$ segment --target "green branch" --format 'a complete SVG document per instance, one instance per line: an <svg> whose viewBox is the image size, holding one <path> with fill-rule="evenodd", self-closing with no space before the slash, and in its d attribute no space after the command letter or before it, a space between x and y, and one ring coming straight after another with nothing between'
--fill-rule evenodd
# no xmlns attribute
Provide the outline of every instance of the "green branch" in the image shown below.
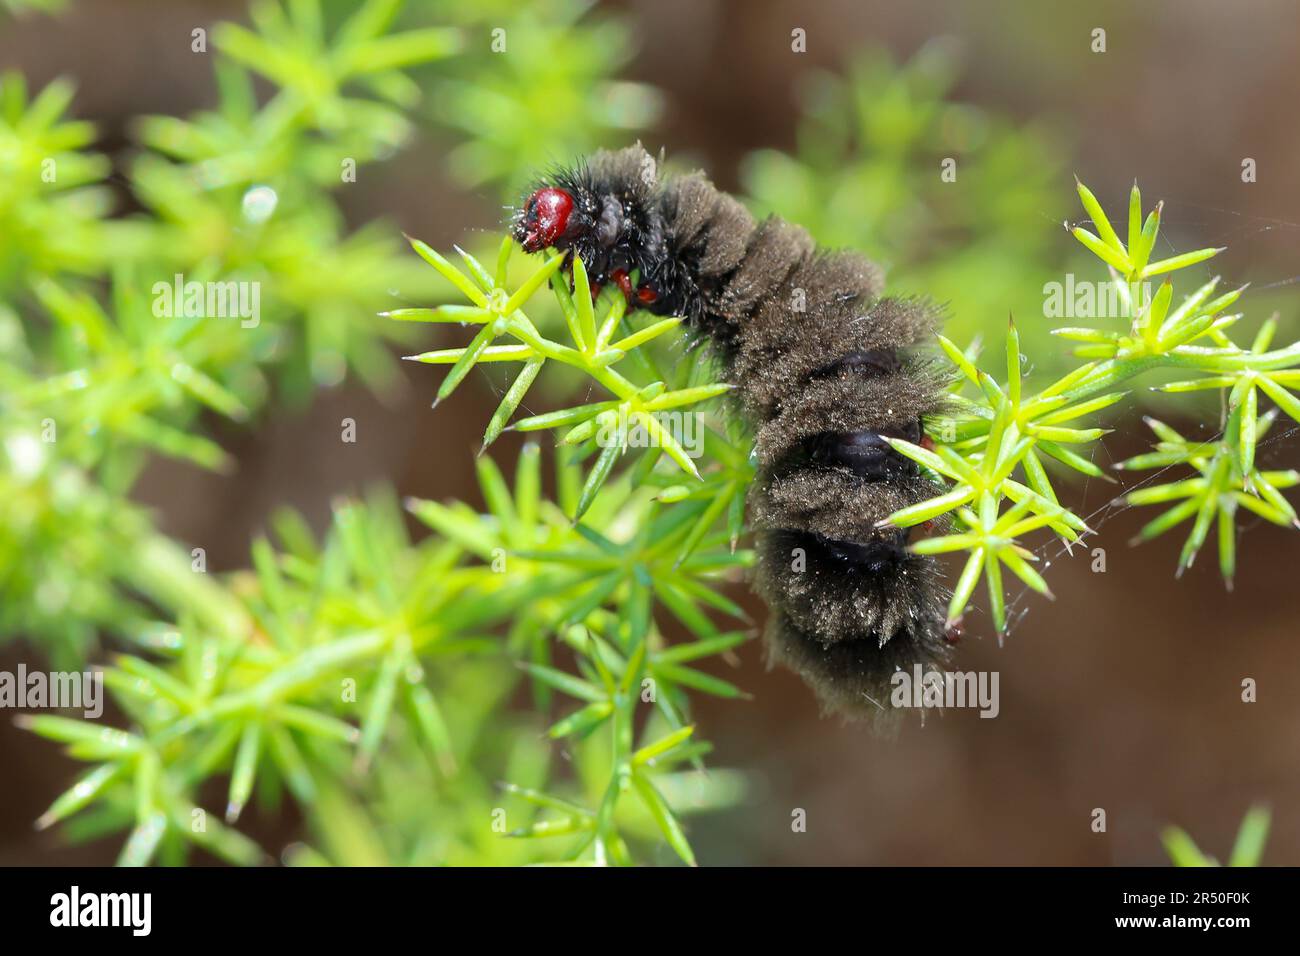
<svg viewBox="0 0 1300 956"><path fill-rule="evenodd" d="M1236 345L1226 332L1241 316L1223 312L1241 296L1245 287L1217 295L1218 277L1208 281L1172 309L1173 291L1169 278L1144 302L1142 280L1200 264L1223 250L1208 248L1154 262L1148 261L1160 229L1160 205L1143 220L1139 188L1130 191L1128 243L1122 241L1092 193L1080 182L1078 193L1097 233L1075 226L1071 233L1106 265L1129 320L1129 329L1062 328L1054 334L1078 343L1074 355L1089 360L1033 396L1024 395L1018 334L1013 323L1007 337L1005 386L1000 386L951 341L940 336L941 346L959 374L951 398L955 414L929 422L928 433L939 443L932 451L892 438L893 447L951 485L941 496L892 514L887 522L905 528L952 514L955 533L914 543L916 553L970 552L949 606L949 624L961 619L983 570L995 627L1002 633L1007 625L1001 571L1005 566L1029 588L1050 596L1046 582L1032 566L1037 557L1017 539L1045 527L1071 542L1090 530L1074 512L1061 505L1042 462L1046 459L1092 477L1106 477L1096 465L1066 445L1089 445L1107 433L1102 428L1077 428L1077 421L1120 401L1128 382L1155 369L1184 369L1203 376L1158 387L1170 394L1209 389L1226 392L1228 410L1221 439L1193 446L1159 423L1151 423L1163 439L1154 454L1133 458L1118 469L1191 465L1200 477L1131 493L1126 500L1134 505L1182 501L1143 529L1138 540L1148 540L1189 519L1194 523L1179 560L1178 574L1190 566L1217 522L1221 572L1229 588L1235 568L1236 544L1235 516L1240 507L1282 526L1297 524L1295 512L1279 491L1294 484L1293 472L1261 472L1255 468L1256 448L1279 410L1300 423L1300 400L1290 389L1300 384L1300 342L1269 352L1276 323L1267 321L1248 349ZM1259 393L1277 408L1261 414Z"/></svg>

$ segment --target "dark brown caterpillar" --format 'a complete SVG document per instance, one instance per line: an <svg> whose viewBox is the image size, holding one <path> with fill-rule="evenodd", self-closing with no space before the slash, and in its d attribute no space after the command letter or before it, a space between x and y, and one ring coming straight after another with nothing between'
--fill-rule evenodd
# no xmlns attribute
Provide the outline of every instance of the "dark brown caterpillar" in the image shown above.
<svg viewBox="0 0 1300 956"><path fill-rule="evenodd" d="M819 250L806 231L774 217L757 223L737 200L717 190L702 173L661 180L654 158L639 146L598 154L574 168L555 172L529 191L513 222L514 236L528 252L553 247L581 258L594 286L614 282L633 305L662 315L682 315L712 343L740 406L755 428L760 472L749 499L758 545L757 583L772 611L766 634L769 658L794 668L813 686L824 707L857 717L890 718L890 679L898 668L942 666L950 647L944 631L943 590L932 560L906 552L907 533L875 525L895 510L936 496L935 486L881 438L887 435L922 441L922 418L942 406L942 380L925 359L906 351L929 337L937 322L935 311L922 301L881 298L882 271L858 253Z"/></svg>

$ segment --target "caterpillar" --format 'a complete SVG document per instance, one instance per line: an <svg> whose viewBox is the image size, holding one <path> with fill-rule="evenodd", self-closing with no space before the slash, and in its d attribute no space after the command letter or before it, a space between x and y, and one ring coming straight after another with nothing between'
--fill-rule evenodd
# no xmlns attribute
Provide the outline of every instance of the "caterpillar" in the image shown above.
<svg viewBox="0 0 1300 956"><path fill-rule="evenodd" d="M528 253L552 248L582 260L595 292L608 283L618 286L631 308L685 317L697 337L711 346L740 412L754 428L758 473L747 502L756 541L756 587L771 611L764 635L769 661L793 668L813 688L824 710L892 724L889 683L897 669L943 667L954 637L944 631L943 586L933 560L907 551L908 532L878 524L892 512L935 496L935 485L884 440L886 435L924 442L922 420L943 407L944 379L916 347L930 337L938 322L937 310L925 300L882 297L883 271L859 253L820 249L805 230L773 216L758 222L737 199L715 188L703 173L661 177L658 162L638 144L550 172L528 189L513 216L512 235Z"/></svg>

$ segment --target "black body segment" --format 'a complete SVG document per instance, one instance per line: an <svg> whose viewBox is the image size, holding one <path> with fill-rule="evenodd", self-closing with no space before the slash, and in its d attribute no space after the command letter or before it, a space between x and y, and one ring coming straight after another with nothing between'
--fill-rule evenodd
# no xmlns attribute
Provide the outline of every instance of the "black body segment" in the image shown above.
<svg viewBox="0 0 1300 956"><path fill-rule="evenodd" d="M891 723L890 679L897 668L942 666L950 649L944 633L943 589L931 559L907 553L905 532L876 524L892 512L935 496L936 487L883 440L883 435L921 441L921 419L941 408L944 382L936 368L910 350L930 337L938 321L936 310L923 300L882 298L882 271L858 253L820 250L806 231L773 216L758 223L736 199L715 189L702 173L661 179L655 158L639 146L595 155L582 165L550 175L529 195L557 187L572 195L574 209L554 247L581 258L594 285L620 282L632 305L663 315L682 315L714 348L739 407L754 426L759 473L748 502L758 550L757 586L772 609L765 636L770 659L795 669L812 685L826 709ZM529 199L516 218L517 237L536 227ZM626 278L639 275L635 290Z"/></svg>

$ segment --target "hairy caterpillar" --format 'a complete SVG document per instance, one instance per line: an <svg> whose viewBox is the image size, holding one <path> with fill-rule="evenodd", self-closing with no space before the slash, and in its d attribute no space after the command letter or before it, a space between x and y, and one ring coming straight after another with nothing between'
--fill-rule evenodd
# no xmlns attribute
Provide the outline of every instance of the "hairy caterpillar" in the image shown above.
<svg viewBox="0 0 1300 956"><path fill-rule="evenodd" d="M889 680L898 668L941 666L950 652L941 609L942 587L932 560L906 551L906 532L876 526L887 514L935 496L935 486L883 440L885 435L923 441L922 418L942 406L942 379L924 359L905 350L930 336L938 318L923 301L882 298L883 274L858 253L819 250L807 232L774 216L758 223L736 199L716 189L702 173L661 179L654 158L639 146L596 154L584 163L549 175L528 192L513 221L513 235L529 253L551 247L581 258L594 287L614 282L632 305L662 315L681 315L711 343L755 433L760 473L749 498L758 547L757 585L772 611L765 635L770 659L794 668L813 687L824 707L857 717L888 717Z"/></svg>

